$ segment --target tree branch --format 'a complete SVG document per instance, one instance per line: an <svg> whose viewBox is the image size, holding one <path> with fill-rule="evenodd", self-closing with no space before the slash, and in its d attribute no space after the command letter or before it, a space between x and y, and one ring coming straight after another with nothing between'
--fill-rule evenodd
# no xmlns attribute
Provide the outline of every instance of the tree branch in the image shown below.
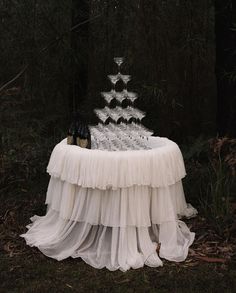
<svg viewBox="0 0 236 293"><path fill-rule="evenodd" d="M0 88L0 93L4 90L11 84L16 80L26 71L29 66L29 64L26 64L22 69L14 78L10 80L6 83Z"/></svg>
<svg viewBox="0 0 236 293"><path fill-rule="evenodd" d="M59 42L61 40L68 34L72 32L79 27L83 25L96 19L102 15L100 14L95 16L77 24L70 28L70 30L65 32L58 37L52 41L47 45L39 50L39 53L42 53L46 51L52 46ZM1 86L0 90L0 94L11 84L19 78L21 77L23 73L27 70L30 64L31 63L27 63L16 76Z"/></svg>

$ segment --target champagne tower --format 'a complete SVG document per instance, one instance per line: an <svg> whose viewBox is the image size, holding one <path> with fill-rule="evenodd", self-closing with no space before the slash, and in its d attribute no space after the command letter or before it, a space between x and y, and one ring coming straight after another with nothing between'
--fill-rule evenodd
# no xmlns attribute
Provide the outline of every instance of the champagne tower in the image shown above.
<svg viewBox="0 0 236 293"><path fill-rule="evenodd" d="M121 73L121 66L124 60L124 57L115 57L114 60L118 67L118 73L114 75L108 75L109 80L111 81L112 87L111 91L107 92L100 92L107 105L102 109L93 109L100 122L95 126L90 126L90 128L92 139L92 148L96 149L116 151L125 150L133 150L150 149L148 142L148 137L154 133L142 125L141 121L145 116L146 113L134 107L134 102L138 97L137 93L128 91L127 87L128 83L131 79L131 75L125 75ZM116 85L119 80L121 80L123 84L123 91L116 91ZM111 109L110 105L113 100L115 100L115 107ZM126 107L122 106L124 100L126 100Z"/></svg>

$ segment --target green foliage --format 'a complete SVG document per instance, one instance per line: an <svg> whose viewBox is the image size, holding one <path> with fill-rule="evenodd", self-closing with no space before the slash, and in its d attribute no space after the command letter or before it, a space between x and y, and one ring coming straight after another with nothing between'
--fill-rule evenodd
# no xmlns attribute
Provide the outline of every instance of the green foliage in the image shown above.
<svg viewBox="0 0 236 293"><path fill-rule="evenodd" d="M229 83L234 84L236 83L236 68L233 69L235 70L228 72L224 72L223 76L224 80L225 78Z"/></svg>
<svg viewBox="0 0 236 293"><path fill-rule="evenodd" d="M217 167L211 164L207 167L205 171L205 176L201 180L199 199L202 210L206 217L211 220L214 224L216 228L218 233L222 234L224 230L226 224L231 224L233 219L230 209L230 200L232 196L231 192L232 180L228 175L226 167L222 161L220 155L217 162Z"/></svg>
<svg viewBox="0 0 236 293"><path fill-rule="evenodd" d="M232 224L234 211L231 207L231 203L236 201L235 186L236 152L236 140L227 138L218 138L210 139L202 136L183 147L183 155L185 160L187 173L188 175L185 181L186 186L185 191L195 202L198 206L201 213L212 223L219 234L223 233L225 228L230 226Z"/></svg>
<svg viewBox="0 0 236 293"><path fill-rule="evenodd" d="M67 125L65 119L59 115L54 114L44 118L43 104L37 103L37 108L32 108L32 104L36 103L29 98L24 98L20 95L12 95L10 96L2 96L0 107L1 116L0 121L1 152L0 161L0 192L8 193L14 190L14 194L22 193L22 190L27 189L36 182L40 185L39 182L46 179L46 168L52 148L62 138L66 136Z"/></svg>

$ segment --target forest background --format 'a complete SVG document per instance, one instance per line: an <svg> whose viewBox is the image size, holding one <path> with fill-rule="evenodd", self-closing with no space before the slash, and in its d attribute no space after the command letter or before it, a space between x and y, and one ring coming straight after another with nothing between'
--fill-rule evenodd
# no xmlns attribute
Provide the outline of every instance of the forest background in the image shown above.
<svg viewBox="0 0 236 293"><path fill-rule="evenodd" d="M0 253L4 280L0 285L11 293L20 290L41 290L60 288L61 292L75 289L76 280L83 272L88 280L93 274L98 288L112 288L114 281L122 289L128 290L129 286L149 286L150 290L161 285L163 290L182 290L184 283L189 290L202 289L203 283L193 277L196 269L200 280L208 279L210 288L222 290L235 285L235 222L236 200L235 183L236 149L236 4L231 0L187 0L73 0L69 1L1 0L0 5L0 100L0 198L1 202L0 221ZM171 264L157 274L174 273L160 283L155 270L144 269L140 280L136 272L129 272L127 278L121 274L111 275L103 271L96 272L82 263L69 260L62 265L46 259L36 250L31 250L18 235L23 232L33 214L44 214L46 209L44 202L49 177L46 173L46 167L53 147L66 136L73 110L78 109L84 114L89 125L97 122L93 109L105 105L100 92L111 88L106 74L115 73L114 56L125 56L123 72L133 75L128 87L140 95L136 106L148 113L143 124L154 130L155 135L167 137L178 143L183 154L188 176L183 180L186 197L199 211L199 217L189 222L197 236L189 261L181 266ZM38 265L38 271L32 275L32 258ZM90 283L82 281L80 289L89 289ZM219 277L222 281L217 289L214 284ZM44 274L49 278L45 283L40 281ZM73 271L72 277L66 274L67 269ZM52 274L52 268L57 272Z"/></svg>

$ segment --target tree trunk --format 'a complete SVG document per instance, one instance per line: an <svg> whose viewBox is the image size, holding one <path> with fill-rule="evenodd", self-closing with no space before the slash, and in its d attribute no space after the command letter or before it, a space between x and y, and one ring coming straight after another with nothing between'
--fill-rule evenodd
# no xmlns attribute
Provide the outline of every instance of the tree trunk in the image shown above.
<svg viewBox="0 0 236 293"><path fill-rule="evenodd" d="M85 99L87 94L88 74L88 41L89 25L87 22L72 32L71 39L71 76L70 99L70 109L73 111L78 110ZM89 17L89 0L72 0L72 27L88 19Z"/></svg>
<svg viewBox="0 0 236 293"><path fill-rule="evenodd" d="M220 0L215 0L216 12L215 30L216 34L216 65L217 87L218 91L217 104L217 128L220 136L229 135L236 136L236 75L235 69L236 57L236 35L235 28L233 28L234 22L236 18L236 3L229 1L225 2Z"/></svg>

